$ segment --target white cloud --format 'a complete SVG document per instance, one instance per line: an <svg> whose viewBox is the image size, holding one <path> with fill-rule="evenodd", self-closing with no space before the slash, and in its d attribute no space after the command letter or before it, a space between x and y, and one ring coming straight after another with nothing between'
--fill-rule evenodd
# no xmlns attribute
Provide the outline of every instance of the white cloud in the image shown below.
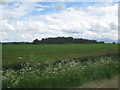
<svg viewBox="0 0 120 90"><path fill-rule="evenodd" d="M20 17L25 15L29 12L31 12L32 11L28 10L32 8L34 11L33 5L37 5L36 4L32 4L27 6L25 5L23 5L17 8L18 9L13 8L11 12L9 10L10 17L9 15L7 18L8 13L5 11L9 11L7 10L5 8L3 12L4 16L2 22L5 29L4 31L3 29L3 33L6 33L6 37L4 38L3 36L3 41L5 41L7 37L9 40L18 41L31 41L37 38L39 39L48 37L65 36L70 36L78 38L82 38L93 39L109 41L117 41L118 35L118 28L117 30L118 24L118 18L117 14L118 6L117 4L111 5L102 6L100 5L96 5L85 7L70 7L68 8L66 7L62 4L53 4L52 7L57 8L58 12L50 13L52 14L40 15L34 17L36 18L41 20L34 20L32 19L33 17L29 17L29 20L24 21L20 21L19 19ZM9 21L13 20L17 22L16 23L12 23ZM21 14L22 10L24 12ZM18 14L17 12L18 10Z"/></svg>
<svg viewBox="0 0 120 90"><path fill-rule="evenodd" d="M2 19L7 20L9 22L13 22L17 20L22 19L20 18L26 15L34 10L34 7L35 3L23 3L19 2L17 3L12 3L12 5L8 5L10 4L8 3L4 5L2 5L4 4L0 5L0 8L2 8L2 13L1 11L2 15Z"/></svg>
<svg viewBox="0 0 120 90"><path fill-rule="evenodd" d="M45 9L40 8L36 9L39 11L43 11Z"/></svg>
<svg viewBox="0 0 120 90"><path fill-rule="evenodd" d="M45 5L38 4L34 6L37 6L35 7L45 8L49 8L51 6Z"/></svg>

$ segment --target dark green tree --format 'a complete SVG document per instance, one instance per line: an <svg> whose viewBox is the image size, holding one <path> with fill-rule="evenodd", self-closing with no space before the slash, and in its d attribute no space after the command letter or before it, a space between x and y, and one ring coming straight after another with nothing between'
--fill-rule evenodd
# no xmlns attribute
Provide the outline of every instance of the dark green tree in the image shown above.
<svg viewBox="0 0 120 90"><path fill-rule="evenodd" d="M33 42L33 44L40 44L40 41L37 39L36 38Z"/></svg>

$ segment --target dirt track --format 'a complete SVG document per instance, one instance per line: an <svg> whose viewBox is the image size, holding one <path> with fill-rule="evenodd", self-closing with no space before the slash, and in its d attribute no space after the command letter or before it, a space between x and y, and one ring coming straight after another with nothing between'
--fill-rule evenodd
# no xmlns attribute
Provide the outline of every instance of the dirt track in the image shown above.
<svg viewBox="0 0 120 90"><path fill-rule="evenodd" d="M108 79L104 80L91 82L84 84L81 86L79 87L82 88L118 88L118 76L115 77L111 79Z"/></svg>

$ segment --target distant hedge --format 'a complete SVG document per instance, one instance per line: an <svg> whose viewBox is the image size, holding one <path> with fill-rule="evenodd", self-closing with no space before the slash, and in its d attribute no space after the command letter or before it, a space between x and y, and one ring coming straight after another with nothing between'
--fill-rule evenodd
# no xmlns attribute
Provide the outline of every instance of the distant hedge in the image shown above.
<svg viewBox="0 0 120 90"><path fill-rule="evenodd" d="M92 40L80 38L66 37L59 37L51 38L53 37L49 38L42 38L42 40L38 40L38 39L33 40L33 42L0 42L0 44L91 44L96 43L94 44L99 43L106 43L103 41L98 42L97 40Z"/></svg>
<svg viewBox="0 0 120 90"><path fill-rule="evenodd" d="M81 44L84 43L82 44L96 43L104 43L104 41L98 42L95 40L91 40L80 38L66 37L57 37L53 38L44 38L46 39L42 38L42 40L35 39L33 42L33 44Z"/></svg>

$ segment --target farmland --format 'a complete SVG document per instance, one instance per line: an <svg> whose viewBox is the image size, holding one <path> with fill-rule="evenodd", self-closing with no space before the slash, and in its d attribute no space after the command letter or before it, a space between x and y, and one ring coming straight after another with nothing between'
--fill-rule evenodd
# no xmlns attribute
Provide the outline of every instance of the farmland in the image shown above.
<svg viewBox="0 0 120 90"><path fill-rule="evenodd" d="M3 87L11 87L28 88L26 87L34 88L32 87L43 88L41 87L54 88L59 87L61 88L78 87L84 83L89 81L100 80L106 78L110 78L113 76L117 75L118 69L118 63L117 59L118 49L118 44L53 44L49 45L45 44L46 45L3 45L2 48L2 54L3 74Z"/></svg>
<svg viewBox="0 0 120 90"><path fill-rule="evenodd" d="M57 45L3 45L2 48L3 49L2 53L3 57L2 55L3 61L2 59L3 66L7 66L6 67L10 65L22 62L28 62L32 59L33 59L35 63L36 62L44 63L44 62L49 60L64 59L83 58L81 57L84 57L95 56L109 54L116 54L118 50L118 45L110 44L65 44L59 45L55 44ZM18 58L21 57L22 57L22 60Z"/></svg>

